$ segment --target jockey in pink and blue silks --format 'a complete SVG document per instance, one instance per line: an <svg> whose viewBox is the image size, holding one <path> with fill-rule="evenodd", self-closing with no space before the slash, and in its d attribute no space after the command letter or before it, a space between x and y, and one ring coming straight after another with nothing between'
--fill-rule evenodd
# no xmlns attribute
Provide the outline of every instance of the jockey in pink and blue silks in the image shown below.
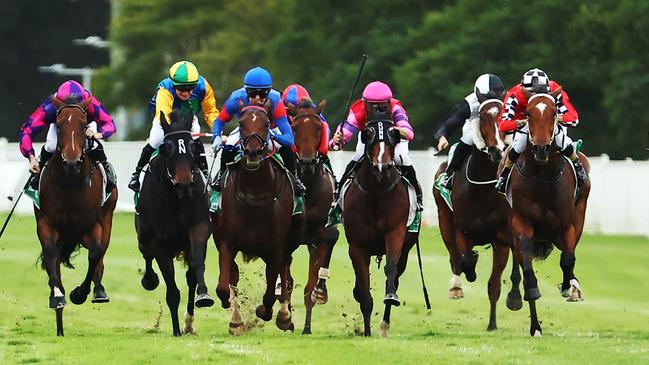
<svg viewBox="0 0 649 365"><path fill-rule="evenodd" d="M373 110L386 114L394 123L395 128L399 131L401 138L394 151L396 164L400 165L403 176L411 182L416 191L419 211L423 208L421 187L418 182L409 154L409 143L414 137L414 132L405 109L400 101L394 98L390 87L381 81L374 81L367 85L363 91L362 98L356 101L350 108L346 121L339 126L329 144L331 149L338 150L358 132L365 130L366 116L366 103ZM355 153L342 176L336 190L334 204L338 202L340 190L355 169L358 162L364 154L365 147L359 135Z"/></svg>
<svg viewBox="0 0 649 365"><path fill-rule="evenodd" d="M106 190L110 193L116 182L116 176L113 168L107 160L103 147L99 140L108 138L115 133L116 127L112 118L99 101L87 90L74 80L69 80L61 84L55 94L41 103L37 108L23 124L20 130L19 138L21 154L29 159L30 170L33 174L30 186L37 191L41 169L52 156L57 147L58 133L56 122L57 109L50 99L55 97L59 100L68 103L82 103L87 100L91 100L87 110L88 124L86 131L88 139L88 150L87 155L93 160L102 164L106 172L108 179ZM33 137L47 127L48 129L45 145L41 149L40 160L36 158L32 143Z"/></svg>
<svg viewBox="0 0 649 365"><path fill-rule="evenodd" d="M233 91L222 107L213 125L213 140L212 147L215 154L222 148L220 170L214 184L215 191L220 191L220 178L225 171L228 163L232 162L240 151L240 142L239 127L235 128L228 136L223 147L223 140L221 136L225 124L235 117L240 118L240 103L244 106L249 105L253 100L257 103L270 103L271 138L280 145L279 152L287 169L293 176L295 183L295 195L302 196L305 192L305 187L299 179L297 172L297 158L295 151L293 132L288 121L285 107L279 92L272 88L272 75L262 67L256 67L249 70L244 76L243 87Z"/></svg>
<svg viewBox="0 0 649 365"><path fill-rule="evenodd" d="M293 119L288 110L288 105L291 104L297 107L303 99L311 100L312 108L317 108L306 88L298 84L291 84L285 88L285 89L282 93L282 99L284 104L287 108L287 114L290 123ZM330 130L326 119L322 112L320 113L321 125L321 138L318 150L320 154L322 161L333 171L328 155L329 147Z"/></svg>

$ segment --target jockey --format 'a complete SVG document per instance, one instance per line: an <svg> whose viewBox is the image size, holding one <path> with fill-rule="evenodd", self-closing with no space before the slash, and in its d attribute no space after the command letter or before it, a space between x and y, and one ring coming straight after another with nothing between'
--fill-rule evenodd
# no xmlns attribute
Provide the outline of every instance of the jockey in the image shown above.
<svg viewBox="0 0 649 365"><path fill-rule="evenodd" d="M219 173L215 181L214 187L216 191L220 191L220 177L226 170L227 164L232 162L239 152L238 145L240 141L239 129L235 128L228 137L224 147L221 134L225 124L235 116L240 117L239 102L247 106L253 99L262 104L270 100L271 110L271 137L281 145L279 152L287 169L295 181L295 194L302 197L305 192L305 187L299 179L297 172L297 159L295 151L293 132L288 121L285 108L280 93L272 88L272 75L262 67L256 67L249 70L244 76L242 88L233 91L223 106L213 126L213 139L212 148L216 154L223 146Z"/></svg>
<svg viewBox="0 0 649 365"><path fill-rule="evenodd" d="M532 93L543 92L552 92L561 86L550 79L546 73L538 68L534 68L525 73L520 83L511 88L507 93L504 107L499 118L499 127L502 132L507 133L516 132L503 169L496 184L496 188L500 193L505 193L506 182L513 166L518 157L522 154L527 145L528 137L528 127L525 123L525 113L527 105L527 99L523 93L523 87ZM578 114L564 89L556 98L557 115L560 126L555 125L553 144L560 150L562 154L570 159L574 165L579 186L581 186L588 177L571 139L567 135L567 126L574 127L579 123Z"/></svg>
<svg viewBox="0 0 649 365"><path fill-rule="evenodd" d="M157 90L149 104L150 110L154 111L153 121L148 140L143 149L135 170L129 183L129 188L136 192L140 190L139 174L149 161L154 151L164 142L164 132L159 119L160 111L164 113L166 117L174 110L191 110L194 114L194 119L191 129L191 133L200 133L200 127L197 115L202 111L205 123L211 128L218 113L214 91L206 79L200 75L195 65L188 61L179 61L172 65L169 71L169 76L158 83ZM196 148L195 160L198 166L207 179L209 177L208 165L204 153L204 147L198 135L193 137ZM171 119L167 118L168 123Z"/></svg>
<svg viewBox="0 0 649 365"><path fill-rule="evenodd" d="M58 128L56 122L57 108L52 102L50 97L41 104L22 125L19 136L21 154L29 159L30 169L32 176L30 185L34 190L38 190L39 179L41 170L45 164L53 155L57 147ZM116 132L116 126L112 118L97 99L89 91L84 89L77 81L69 80L61 84L53 97L65 102L81 103L89 99L91 100L87 110L88 126L86 132L89 142L87 155L94 161L101 163L105 170L107 177L106 191L110 192L116 183L116 175L112 166L108 161L102 145L99 140L108 138ZM33 137L46 127L48 127L46 141L41 150L40 159L36 159L32 143Z"/></svg>
<svg viewBox="0 0 649 365"><path fill-rule="evenodd" d="M442 183L445 188L450 190L452 187L452 181L453 175L464 159L471 151L474 144L473 137L473 130L470 121L479 117L479 108L481 103L489 99L495 99L502 100L505 90L501 80L497 75L487 73L479 76L475 82L473 92L465 97L460 103L456 105L450 116L444 121L435 134L435 136L438 140L438 150L440 151L448 147L449 143L447 137L462 124L462 135L455 149L452 157L445 171L446 175Z"/></svg>
<svg viewBox="0 0 649 365"><path fill-rule="evenodd" d="M395 147L394 151L396 164L401 166L401 171L404 177L412 184L416 191L418 210L423 210L421 187L418 182L415 171L408 153L409 142L414 138L414 132L409 122L408 116L400 101L394 98L390 87L381 81L373 81L366 86L362 94L362 98L352 104L345 122L340 124L329 144L331 149L340 149L357 132L365 129L366 119L366 105L380 112L390 114L389 118L395 122L395 128L400 132L401 140ZM355 169L358 162L364 154L365 146L359 136L356 148L356 152L347 166L336 189L334 202L332 208L339 209L338 205L340 190Z"/></svg>
<svg viewBox="0 0 649 365"><path fill-rule="evenodd" d="M311 100L313 108L317 107L313 102L307 90L302 86L298 84L292 84L285 88L282 94L282 100L287 109L287 115L289 119L289 123L293 119L289 112L288 107L289 103L297 107L302 99L306 99ZM319 149L318 149L323 162L328 166L331 171L333 171L330 160L327 154L329 149L328 145L330 130L326 119L321 112L319 116L322 122L321 127L321 139Z"/></svg>

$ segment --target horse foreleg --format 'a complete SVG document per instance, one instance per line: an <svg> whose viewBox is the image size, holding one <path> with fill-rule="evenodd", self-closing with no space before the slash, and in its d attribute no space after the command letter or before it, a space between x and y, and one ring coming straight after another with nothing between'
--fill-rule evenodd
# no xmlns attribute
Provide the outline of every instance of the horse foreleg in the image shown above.
<svg viewBox="0 0 649 365"><path fill-rule="evenodd" d="M91 300L92 303L105 303L109 302L109 298L105 291L105 289L101 282L103 278L104 267L103 256L96 265L92 280L94 284L93 296Z"/></svg>
<svg viewBox="0 0 649 365"><path fill-rule="evenodd" d="M325 304L328 300L328 294L326 286L326 281L329 277L329 266L334 247L339 237L339 233L337 229L333 228L324 230L324 241L316 247L316 264L320 266L317 273L318 279L315 287L311 295L312 296L311 300L316 304Z"/></svg>
<svg viewBox="0 0 649 365"><path fill-rule="evenodd" d="M192 270L191 265L186 272L186 280L188 287L188 295L186 311L185 316L185 326L183 330L183 334L195 334L195 331L193 327L194 317L194 312L195 306L194 302L196 291L197 283L196 278L196 274Z"/></svg>
<svg viewBox="0 0 649 365"><path fill-rule="evenodd" d="M205 261L207 245L207 240L209 236L209 226L207 222L195 225L189 232L189 236L191 255L191 260L189 264L192 272L195 276L193 281L195 284L196 295L195 302L195 306L199 308L206 307L210 307L214 304L214 300L208 295L208 291L204 279L205 265ZM191 300L193 301L194 296L192 293Z"/></svg>
<svg viewBox="0 0 649 365"><path fill-rule="evenodd" d="M467 281L472 282L476 281L477 275L475 270L478 258L478 252L472 249L473 245L468 242L464 234L460 229L456 229L455 234L455 240L457 248L460 254L460 265L462 272L464 272Z"/></svg>
<svg viewBox="0 0 649 365"><path fill-rule="evenodd" d="M528 302L530 310L530 335L535 337L537 336L541 336L542 330L537 315L535 301L542 296L541 295L537 283L537 279L534 272L532 261L533 260L532 251L534 242L532 237L519 237L519 245L521 249L521 259L523 274L524 300Z"/></svg>
<svg viewBox="0 0 649 365"><path fill-rule="evenodd" d="M156 260L162 274L167 287L166 294L166 301L171 314L172 324L172 332L173 336L181 336L181 333L179 325L178 310L180 299L180 292L175 282L174 273L173 257L169 256L156 256Z"/></svg>
<svg viewBox="0 0 649 365"><path fill-rule="evenodd" d="M353 294L356 301L360 303L360 308L363 315L364 323L364 336L371 336L370 320L373 307L373 300L371 296L369 285L369 265L370 257L368 253L360 247L350 241L349 249L349 253L355 273L355 286L353 290Z"/></svg>
<svg viewBox="0 0 649 365"><path fill-rule="evenodd" d="M291 296L293 288L293 279L290 272L290 266L292 261L292 257L289 253L284 259L283 268L280 274L281 282L280 307L276 319L276 324L278 328L284 331L294 331L294 325L292 321L292 313Z"/></svg>
<svg viewBox="0 0 649 365"><path fill-rule="evenodd" d="M405 225L403 225L403 229L397 229L387 233L385 239L386 263L384 270L386 277L386 294L383 302L387 305L400 306L400 301L397 294L396 280L398 268L397 267L401 256L406 234L405 229Z"/></svg>
<svg viewBox="0 0 649 365"><path fill-rule="evenodd" d="M574 268L576 260L575 256L576 240L576 234L575 229L571 226L564 234L560 242L560 247L564 248L561 254L560 264L563 274L563 281L561 287L561 295L567 298L567 302L576 302L583 301L583 298L579 282L574 274Z"/></svg>
<svg viewBox="0 0 649 365"><path fill-rule="evenodd" d="M320 265L316 256L317 247L308 246L309 252L309 261L308 280L304 290L304 302L306 311L304 328L302 334L306 335L311 334L311 322L312 310L315 303L315 289L318 272Z"/></svg>
<svg viewBox="0 0 649 365"><path fill-rule="evenodd" d="M442 239L449 254L449 263L451 268L452 274L449 284L448 299L459 299L463 298L463 294L461 278L462 269L460 263L461 254L459 251L455 242L455 235L453 227L453 214L440 197L438 197L438 192L435 190L435 200L438 205L438 215L439 227Z"/></svg>
<svg viewBox="0 0 649 365"><path fill-rule="evenodd" d="M489 323L487 329L489 331L497 330L496 315L496 305L500 296L501 290L501 279L502 273L507 263L509 256L509 247L498 244L492 244L493 252L492 271L488 283L488 295L490 303L490 312Z"/></svg>
<svg viewBox="0 0 649 365"><path fill-rule="evenodd" d="M512 268L510 278L512 286L510 291L507 296L506 305L509 309L513 311L519 311L522 307L522 299L519 287L522 279L519 268L519 264L516 257L515 253L514 248L511 248L512 254Z"/></svg>
<svg viewBox="0 0 649 365"><path fill-rule="evenodd" d="M277 252L276 255L266 262L266 281L267 287L262 300L262 304L256 308L256 316L265 321L270 321L272 318L272 308L275 301L276 300L275 289L276 280L279 273L283 271L282 259ZM284 285L284 280L282 280L283 284Z"/></svg>
<svg viewBox="0 0 649 365"><path fill-rule="evenodd" d="M91 232L83 238L83 242L87 242L88 252L88 266L86 275L82 283L70 293L70 298L73 303L78 305L84 303L90 291L92 279L97 265L104 255L104 248L101 244L102 232L102 227L98 222L93 228Z"/></svg>
<svg viewBox="0 0 649 365"><path fill-rule="evenodd" d="M65 290L62 284L60 270L60 249L57 243L58 237L58 232L54 231L44 220L38 220L37 233L42 246L43 264L48 275L48 284L50 288L49 307L56 310L56 316L57 336L63 336L63 322L62 317L63 309L66 303L65 298Z"/></svg>
<svg viewBox="0 0 649 365"><path fill-rule="evenodd" d="M232 313L229 325L229 333L232 335L239 336L245 332L245 326L242 317L240 309L240 305L238 297L238 289L234 286L230 286L230 306Z"/></svg>
<svg viewBox="0 0 649 365"><path fill-rule="evenodd" d="M219 257L219 280L216 291L217 295L221 301L222 308L227 309L230 307L230 278L233 262L234 264L234 256L226 242L222 242L218 245Z"/></svg>
<svg viewBox="0 0 649 365"><path fill-rule="evenodd" d="M407 265L408 253L414 244L414 242L408 244L408 246L404 247L400 256L397 266L397 272L394 281L395 289L398 289L399 285L399 279L405 270ZM380 325L380 333L382 337L389 337L390 322L391 310L392 304L385 304L383 319ZM387 278L386 280L386 286L387 284Z"/></svg>
<svg viewBox="0 0 649 365"><path fill-rule="evenodd" d="M114 210L117 198L117 191L115 187L112 192L113 196L110 198L110 202L107 203L102 210L102 214L101 225L102 229L101 244L103 250L103 254L96 267L93 278L94 287L93 294L91 301L93 303L105 303L109 302L109 298L102 283L104 270L103 255L105 255L109 246L112 229L113 212Z"/></svg>
<svg viewBox="0 0 649 365"><path fill-rule="evenodd" d="M158 276L153 268L152 264L153 258L145 255L144 260L145 258L145 271L141 280L141 284L143 288L149 291L156 289L159 284L159 280Z"/></svg>

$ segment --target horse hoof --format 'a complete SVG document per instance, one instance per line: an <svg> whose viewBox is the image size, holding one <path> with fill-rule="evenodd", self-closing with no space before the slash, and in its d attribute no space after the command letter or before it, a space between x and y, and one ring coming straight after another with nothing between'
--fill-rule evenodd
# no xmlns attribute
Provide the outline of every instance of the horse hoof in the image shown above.
<svg viewBox="0 0 649 365"><path fill-rule="evenodd" d="M569 302L580 302L584 300L582 294L580 287L580 286L577 280L574 279L570 281L571 286L568 291L569 293L567 300Z"/></svg>
<svg viewBox="0 0 649 365"><path fill-rule="evenodd" d="M88 295L88 292L84 293L81 287L76 287L70 294L70 298L73 303L77 305L83 304L86 300Z"/></svg>
<svg viewBox="0 0 649 365"><path fill-rule="evenodd" d="M540 298L541 296L540 292L537 286L536 288L527 289L525 290L524 299L526 301L536 300Z"/></svg>
<svg viewBox="0 0 649 365"><path fill-rule="evenodd" d="M314 288L311 294L311 300L316 304L318 304L322 305L327 303L328 301L328 295L326 289L322 290L316 287L317 288Z"/></svg>
<svg viewBox="0 0 649 365"><path fill-rule="evenodd" d="M229 324L229 328L228 330L231 335L235 336L239 336L245 333L245 325L243 322L237 323L230 322Z"/></svg>
<svg viewBox="0 0 649 365"><path fill-rule="evenodd" d="M105 291L104 287L100 285L98 285L94 287L93 296L91 300L92 303L107 303L110 301L108 296Z"/></svg>
<svg viewBox="0 0 649 365"><path fill-rule="evenodd" d="M472 282L473 282L477 279L477 275L475 271L473 272L465 273L465 278L466 276L467 281Z"/></svg>
<svg viewBox="0 0 649 365"><path fill-rule="evenodd" d="M304 327L303 332L302 330L302 335L311 335L312 333L310 327Z"/></svg>
<svg viewBox="0 0 649 365"><path fill-rule="evenodd" d="M65 307L66 303L65 297L64 296L60 296L56 297L57 296L53 296L49 298L49 308L54 309L61 309Z"/></svg>
<svg viewBox="0 0 649 365"><path fill-rule="evenodd" d="M520 292L516 293L510 292L507 297L506 304L507 308L513 311L517 311L521 309L523 305L521 295L520 297Z"/></svg>
<svg viewBox="0 0 649 365"><path fill-rule="evenodd" d="M450 289L448 294L448 298L451 299L457 300L458 299L462 299L464 296L462 288L454 288Z"/></svg>
<svg viewBox="0 0 649 365"><path fill-rule="evenodd" d="M400 305L400 301L396 293L387 293L384 299L384 304L387 305L391 305L397 307Z"/></svg>
<svg viewBox="0 0 649 365"><path fill-rule="evenodd" d="M276 320L276 326L281 330L286 332L287 331L293 332L294 330L294 325L289 316L288 318L283 320L278 316Z"/></svg>
<svg viewBox="0 0 649 365"><path fill-rule="evenodd" d="M389 323L384 320L382 320L380 324L380 335L385 338L389 337L389 335L390 323Z"/></svg>
<svg viewBox="0 0 649 365"><path fill-rule="evenodd" d="M542 337L542 331L539 329L534 329L536 330L531 330L530 333L532 337Z"/></svg>
<svg viewBox="0 0 649 365"><path fill-rule="evenodd" d="M267 311L264 305L259 305L256 309L255 313L257 317L265 321L270 321L272 318L272 311Z"/></svg>
<svg viewBox="0 0 649 365"><path fill-rule="evenodd" d="M195 302L195 306L198 308L211 307L214 303L214 301L209 295L205 294L200 294L196 297Z"/></svg>
<svg viewBox="0 0 649 365"><path fill-rule="evenodd" d="M497 325L495 324L489 323L487 329L487 331L491 332L492 331L497 330Z"/></svg>
<svg viewBox="0 0 649 365"><path fill-rule="evenodd" d="M141 280L141 283L144 289L151 291L157 288L159 284L159 280L158 275L154 272L149 275L144 275Z"/></svg>

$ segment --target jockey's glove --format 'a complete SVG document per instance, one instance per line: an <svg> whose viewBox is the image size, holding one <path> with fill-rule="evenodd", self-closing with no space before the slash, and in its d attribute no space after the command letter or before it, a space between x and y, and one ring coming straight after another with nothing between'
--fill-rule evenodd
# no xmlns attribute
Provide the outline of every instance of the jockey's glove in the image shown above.
<svg viewBox="0 0 649 365"><path fill-rule="evenodd" d="M223 142L221 137L220 136L216 136L213 141L212 144L212 148L213 152L215 155L219 152L222 147Z"/></svg>

